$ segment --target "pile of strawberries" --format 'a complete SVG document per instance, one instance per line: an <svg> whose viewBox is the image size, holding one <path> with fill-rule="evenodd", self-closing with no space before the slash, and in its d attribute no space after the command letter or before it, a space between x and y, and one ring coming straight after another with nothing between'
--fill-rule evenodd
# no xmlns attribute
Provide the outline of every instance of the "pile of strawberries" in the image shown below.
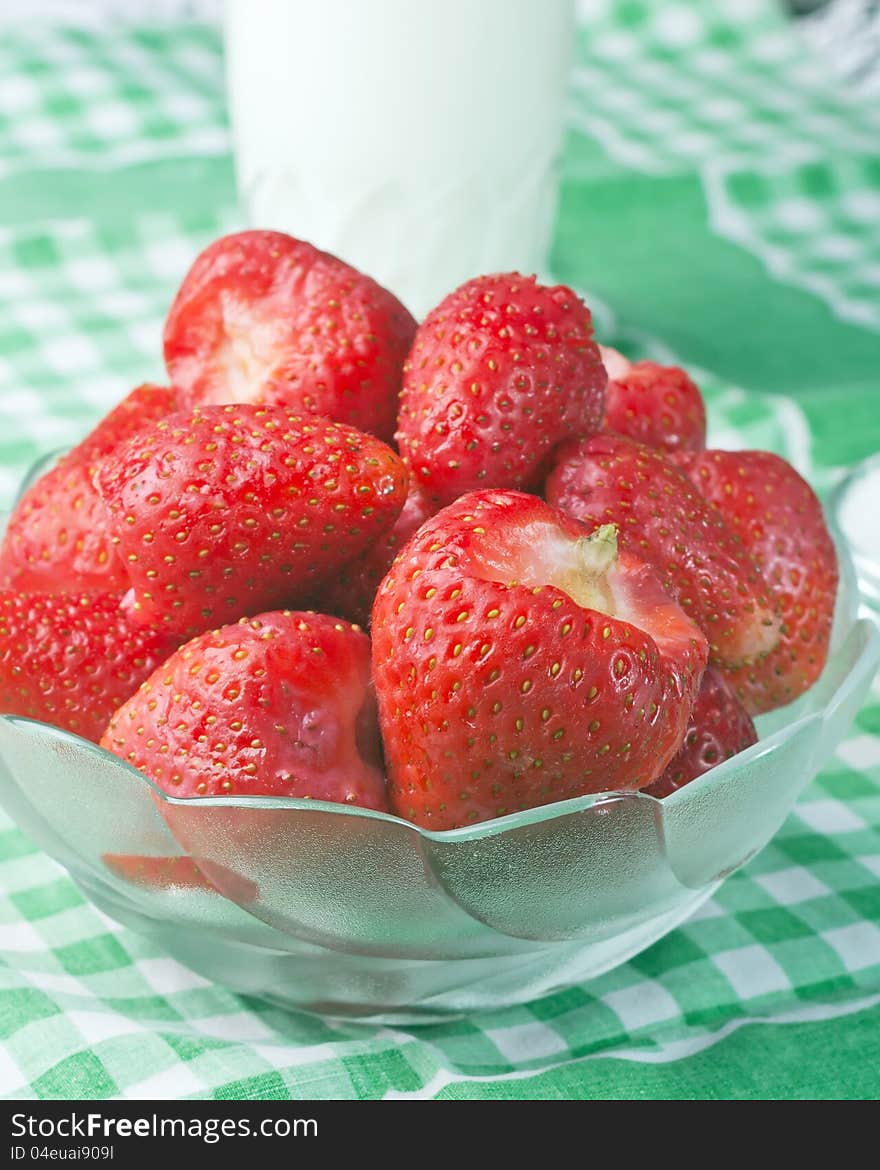
<svg viewBox="0 0 880 1170"><path fill-rule="evenodd" d="M428 828L447 829L587 793L638 788L662 797L756 740L751 716L790 702L815 682L826 660L837 582L835 552L814 492L789 464L770 453L706 450L704 401L681 369L628 360L595 344L590 313L574 292L514 274L476 277L446 297L419 326L390 292L332 256L279 232L251 231L219 239L197 258L171 306L163 339L170 388L140 386L22 497L11 518L0 554L0 710L48 722L103 744L175 796L285 796L351 803L392 812Z"/></svg>

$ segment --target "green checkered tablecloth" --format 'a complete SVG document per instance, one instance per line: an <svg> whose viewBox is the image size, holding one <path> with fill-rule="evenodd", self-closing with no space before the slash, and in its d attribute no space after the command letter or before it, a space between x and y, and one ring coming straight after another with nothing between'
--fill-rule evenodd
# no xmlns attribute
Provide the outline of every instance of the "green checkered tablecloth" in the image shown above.
<svg viewBox="0 0 880 1170"><path fill-rule="evenodd" d="M0 1090L4 1097L398 1098L403 1097L875 1097L880 1089L880 685L827 770L805 794L774 841L682 927L629 963L593 982L514 1010L411 1030L333 1023L281 1011L211 985L90 906L70 880L6 819L0 819ZM582 3L561 213L551 268L586 292L602 338L632 353L681 360L696 371L710 399L714 443L775 447L825 489L844 466L880 447L877 377L880 366L880 115L803 30L787 25L769 2ZM161 375L159 344L163 310L191 258L206 241L237 224L217 31L204 25L89 31L30 25L0 32L0 496L6 502L31 459L79 434L136 381Z"/></svg>

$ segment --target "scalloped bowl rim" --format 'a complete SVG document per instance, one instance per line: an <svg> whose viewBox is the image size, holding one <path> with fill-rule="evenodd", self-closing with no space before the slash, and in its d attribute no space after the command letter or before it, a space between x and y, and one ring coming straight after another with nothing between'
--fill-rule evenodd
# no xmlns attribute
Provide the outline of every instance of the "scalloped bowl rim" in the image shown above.
<svg viewBox="0 0 880 1170"><path fill-rule="evenodd" d="M290 797L241 796L173 797L163 791L145 774L126 761L93 742L44 722L17 715L0 714L0 721L39 727L52 738L72 744L76 750L99 754L110 759L146 787L153 799L170 807L244 808L281 811L325 812L340 817L368 818L401 826L430 841L459 842L490 837L543 822L562 818L598 805L637 800L661 809L684 803L711 788L722 784L730 772L773 751L808 725L823 718L821 712L815 711L806 714L708 771L688 784L661 799L638 789L610 790L588 794L522 810L473 824L447 830L430 830L396 815L355 805ZM874 636L880 651L880 631ZM868 653L871 646L870 640L863 653Z"/></svg>
<svg viewBox="0 0 880 1170"><path fill-rule="evenodd" d="M782 744L824 716L820 709L799 714L794 721L776 729L754 744L661 799L636 789L619 789L587 794L517 811L498 817L448 830L430 830L394 814L353 805L291 797L244 796L174 797L161 790L150 778L123 759L94 742L48 723L19 715L0 713L0 721L41 728L49 737L69 744L76 750L110 759L144 785L154 800L169 807L243 808L283 811L297 810L328 813L338 817L366 818L400 826L416 833L425 840L451 843L485 839L547 821L561 819L599 805L630 801L648 802L657 810L677 808L722 785L731 772L778 749ZM853 596L845 633L848 638L857 627L867 627L867 640L859 656L859 660L872 655L880 662L880 625L857 617L858 587L852 551L847 540L835 525L833 512L830 526L838 553L841 586L846 583ZM36 473L64 451L55 451L35 462L24 480L20 491L25 489ZM839 692L856 670L856 663L834 693ZM5 526L7 510L0 510L0 532Z"/></svg>

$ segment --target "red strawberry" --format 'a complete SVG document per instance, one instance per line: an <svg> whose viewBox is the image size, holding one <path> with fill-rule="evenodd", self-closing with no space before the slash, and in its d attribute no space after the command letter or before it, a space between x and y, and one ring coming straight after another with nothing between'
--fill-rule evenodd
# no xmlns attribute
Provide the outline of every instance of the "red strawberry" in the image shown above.
<svg viewBox="0 0 880 1170"><path fill-rule="evenodd" d="M787 462L774 454L760 451L709 451L680 459L699 491L717 507L729 528L735 532L761 568L772 598L782 614L781 638L777 647L762 661L729 673L728 677L749 713L759 714L790 703L809 688L821 674L827 658L838 580L837 557L819 500L807 482Z"/></svg>
<svg viewBox="0 0 880 1170"><path fill-rule="evenodd" d="M201 861L199 866L191 857L182 855L164 856L104 853L100 860L114 876L132 884L149 890L166 892L185 891L215 892L220 886L229 897L236 890L235 900L240 904L256 901L258 888L245 878L213 862Z"/></svg>
<svg viewBox="0 0 880 1170"><path fill-rule="evenodd" d="M400 450L410 463L417 481L435 499L446 504L474 487L538 487L553 447L568 434L591 434L601 427L606 377L593 336L590 312L573 291L563 286L548 287L515 273L480 277L464 284L433 309L418 329L405 369L397 436Z"/></svg>
<svg viewBox="0 0 880 1170"><path fill-rule="evenodd" d="M397 455L381 441L341 424L295 415L284 408L234 405L177 413L113 451L95 479L110 512L134 590L133 605L143 621L159 622L180 633L193 633L271 606L300 600L393 526L407 495L407 470Z"/></svg>
<svg viewBox="0 0 880 1170"><path fill-rule="evenodd" d="M188 272L169 312L164 334L165 361L172 383L179 389L183 406L243 402L278 405L347 423L390 441L394 431L403 362L417 325L400 301L373 280L329 254L281 232L253 230L222 237L202 252Z"/></svg>
<svg viewBox="0 0 880 1170"><path fill-rule="evenodd" d="M325 615L297 612L272 612L200 635L175 652L114 715L101 743L150 777L165 793L182 798L202 796L285 796L356 804L381 810L387 807L379 735L370 676L370 642L359 628Z"/></svg>
<svg viewBox="0 0 880 1170"><path fill-rule="evenodd" d="M593 533L532 495L508 491L488 491L467 495L428 521L406 547L379 589L373 611L373 662L393 810L423 827L446 829L591 792L645 786L662 772L681 743L708 653L705 637L662 589L650 568L624 552L618 555L613 526Z"/></svg>
<svg viewBox="0 0 880 1170"><path fill-rule="evenodd" d="M175 408L173 392L165 388L145 384L130 392L79 445L62 457L56 465L29 488L13 510L0 551L0 585L21 590L69 591L88 590L125 590L128 586L126 568L116 554L105 510L92 482L97 467L115 446L145 426L164 417Z"/></svg>
<svg viewBox="0 0 880 1170"><path fill-rule="evenodd" d="M606 394L605 429L624 435L650 446L671 451L680 450L699 451L705 449L706 431L706 416L704 403L698 388L683 369L672 366L665 366L649 361L641 361L630 366L628 370L610 379Z"/></svg>
<svg viewBox="0 0 880 1170"><path fill-rule="evenodd" d="M97 742L113 713L170 653L177 642L161 634L132 625L120 605L121 594L24 593L0 590L0 712L44 721Z"/></svg>
<svg viewBox="0 0 880 1170"><path fill-rule="evenodd" d="M756 743L758 738L752 719L737 698L721 672L710 668L704 673L699 693L693 708L683 744L661 776L644 790L650 795L661 798L684 786L720 763Z"/></svg>
<svg viewBox="0 0 880 1170"><path fill-rule="evenodd" d="M213 890L213 886L205 877L191 858L187 856L161 856L103 853L100 858L113 875L133 884L150 889L162 889Z"/></svg>
<svg viewBox="0 0 880 1170"><path fill-rule="evenodd" d="M651 563L670 595L676 598L709 639L710 661L717 665L737 665L766 655L779 641L779 621L758 567L716 510L703 499L683 473L658 451L621 436L605 433L586 440L571 440L559 449L555 467L546 484L547 500L588 525L618 524L620 547Z"/></svg>
<svg viewBox="0 0 880 1170"><path fill-rule="evenodd" d="M411 486L404 507L394 525L359 558L344 567L335 579L329 582L315 602L324 611L341 616L365 626L369 623L371 610L377 589L398 553L422 524L436 512L436 508L419 486Z"/></svg>

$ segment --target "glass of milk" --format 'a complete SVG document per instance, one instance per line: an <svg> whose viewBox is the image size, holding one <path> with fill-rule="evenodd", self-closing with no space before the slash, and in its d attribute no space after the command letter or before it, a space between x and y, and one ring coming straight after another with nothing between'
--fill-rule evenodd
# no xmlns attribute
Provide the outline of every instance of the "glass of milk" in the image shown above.
<svg viewBox="0 0 880 1170"><path fill-rule="evenodd" d="M227 0L225 29L229 95L239 191L251 226L282 229L332 252L378 279L419 316L465 279L487 271L540 271L545 261L555 214L559 159L574 23L572 0Z"/></svg>

